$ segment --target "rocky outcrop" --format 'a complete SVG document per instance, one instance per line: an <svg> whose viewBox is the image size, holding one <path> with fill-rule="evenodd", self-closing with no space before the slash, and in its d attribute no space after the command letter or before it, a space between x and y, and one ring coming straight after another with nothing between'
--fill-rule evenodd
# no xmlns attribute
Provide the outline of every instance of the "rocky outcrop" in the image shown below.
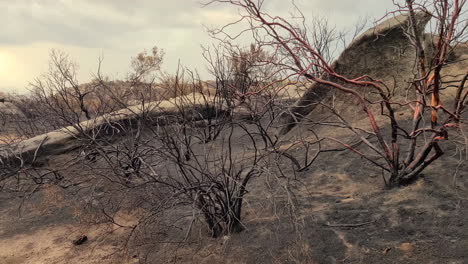
<svg viewBox="0 0 468 264"><path fill-rule="evenodd" d="M122 128L134 125L132 121L144 114L151 120L156 123L165 122L159 117L168 116L180 116L182 111L184 111L184 117L199 120L209 117L219 110L223 111L223 107L215 104L215 98L196 93L174 98L168 100L144 104L139 104L86 121L31 138L9 146L0 147L0 170L2 163L13 162L29 162L38 154L46 156L59 154L78 148L83 142L83 134L97 138L113 133L120 128Z"/></svg>
<svg viewBox="0 0 468 264"><path fill-rule="evenodd" d="M345 49L336 61L332 64L332 68L335 72L348 78L356 78L365 74L389 84L395 95L404 95L405 91L408 86L408 82L413 79L416 59L416 53L407 36L409 24L409 15L400 15L384 21L360 35ZM316 108L316 103L325 100L329 99L333 96L335 91L331 87L315 83L304 94L291 108L287 115L282 116L284 125L279 134L284 134L291 130L298 122ZM415 14L418 22L417 27L421 33L431 16L426 13L420 12ZM337 94L338 98L346 101L347 104L352 103L353 98L342 98L343 94ZM324 79L340 82L324 75ZM361 88L355 87L355 89L363 89Z"/></svg>
<svg viewBox="0 0 468 264"><path fill-rule="evenodd" d="M13 115L17 116L24 117L24 113L15 105L12 103L7 101L6 99L0 98L0 115L4 114L5 115Z"/></svg>

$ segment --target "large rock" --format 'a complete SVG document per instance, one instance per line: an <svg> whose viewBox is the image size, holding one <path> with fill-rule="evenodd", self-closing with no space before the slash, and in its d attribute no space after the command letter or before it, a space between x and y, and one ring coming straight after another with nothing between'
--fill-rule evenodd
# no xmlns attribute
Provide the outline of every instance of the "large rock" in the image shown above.
<svg viewBox="0 0 468 264"><path fill-rule="evenodd" d="M331 66L335 72L349 78L355 78L364 75L369 75L390 85L393 90L395 95L404 95L405 91L408 86L408 82L413 79L415 66L416 56L415 50L407 36L409 28L409 15L400 15L386 20L374 27L368 30L355 39L342 53L336 61ZM284 134L291 130L298 122L310 113L316 108L316 103L329 99L333 96L335 92L333 88L328 86L315 83L304 94L291 108L287 115L282 116L284 125L279 134ZM416 14L417 25L419 32L423 32L423 29L431 17L428 13L420 12ZM344 101L348 104L358 102L351 102L355 99L338 92L338 100ZM338 82L341 82L327 76L323 76L322 78ZM356 89L363 89L359 87L353 87Z"/></svg>
<svg viewBox="0 0 468 264"><path fill-rule="evenodd" d="M21 117L24 117L24 113L16 106L13 103L9 102L5 99L0 98L0 115L13 115Z"/></svg>
<svg viewBox="0 0 468 264"><path fill-rule="evenodd" d="M197 93L194 93L168 100L136 105L86 121L31 138L9 146L0 147L0 170L3 165L14 163L26 163L31 161L36 155L54 155L66 152L75 149L83 144L83 140L90 136L96 138L113 133L122 128L134 125L132 121L144 114L150 118L146 120L161 123L165 120L158 117L169 116L176 117L181 115L181 111L184 111L184 117L194 119L202 119L214 114L213 109L222 110L224 106L215 105L215 98Z"/></svg>

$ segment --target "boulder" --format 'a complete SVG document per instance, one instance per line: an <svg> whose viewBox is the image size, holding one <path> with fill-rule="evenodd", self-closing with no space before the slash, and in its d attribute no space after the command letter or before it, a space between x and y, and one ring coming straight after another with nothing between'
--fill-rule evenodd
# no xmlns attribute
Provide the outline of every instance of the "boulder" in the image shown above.
<svg viewBox="0 0 468 264"><path fill-rule="evenodd" d="M415 66L416 56L415 50L407 36L409 28L409 15L403 14L386 20L366 31L355 39L330 66L335 72L348 78L355 78L364 75L368 75L383 82L393 84L391 88L396 95L404 96L409 81L413 79ZM283 115L283 125L280 134L285 134L289 131L302 119L314 110L317 102L329 99L335 95L342 101L346 101L346 104L353 103L354 98L342 98L348 96L341 93L335 94L335 90L331 87L325 85L314 83L292 107L288 113ZM429 13L419 12L415 14L418 23L417 28L421 33L431 17ZM322 78L341 83L340 81L328 76L322 76ZM361 87L353 87L356 89L364 89Z"/></svg>
<svg viewBox="0 0 468 264"><path fill-rule="evenodd" d="M10 166L14 163L27 163L33 160L37 155L57 155L77 148L83 144L83 135L91 136L95 138L116 133L121 128L134 125L132 121L144 114L148 117L147 121L158 122L165 122L164 118L158 118L167 116L176 117L181 116L181 111L185 111L183 117L197 120L206 118L214 114L213 109L220 109L222 112L223 106L215 106L215 98L195 93L168 100L135 105L89 120L74 125L66 127L22 141L12 145L0 147L0 166Z"/></svg>

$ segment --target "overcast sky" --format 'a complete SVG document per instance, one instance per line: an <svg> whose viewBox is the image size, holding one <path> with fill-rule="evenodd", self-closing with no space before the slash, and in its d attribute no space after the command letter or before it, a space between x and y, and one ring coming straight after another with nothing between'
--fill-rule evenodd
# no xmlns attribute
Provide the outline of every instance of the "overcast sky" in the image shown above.
<svg viewBox="0 0 468 264"><path fill-rule="evenodd" d="M48 55L51 48L61 49L70 55L80 66L79 79L83 82L88 80L97 67L97 57L104 55L104 73L116 78L123 78L129 67L130 58L144 49L149 49L154 46L164 49L166 54L163 69L169 72L175 72L179 59L183 65L192 68L198 68L204 76L206 73L200 45L206 45L212 42L203 26L221 26L237 18L237 11L226 5L213 5L203 8L198 0L14 0L0 0L0 19L2 26L0 33L0 91L24 93L26 85L47 69ZM380 18L388 10L392 9L392 0L294 0L306 16L316 14L328 17L330 22L340 27L352 26L360 17ZM286 16L291 7L290 0L265 0L269 12Z"/></svg>

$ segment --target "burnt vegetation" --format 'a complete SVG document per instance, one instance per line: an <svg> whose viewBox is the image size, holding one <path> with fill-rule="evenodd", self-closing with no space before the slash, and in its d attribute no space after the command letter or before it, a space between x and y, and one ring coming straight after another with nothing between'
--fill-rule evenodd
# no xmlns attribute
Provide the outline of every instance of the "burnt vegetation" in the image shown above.
<svg viewBox="0 0 468 264"><path fill-rule="evenodd" d="M304 194L293 191L308 183L307 177L327 166L326 159L355 158L353 165L364 167L363 172L381 178L380 184L390 192L418 181L444 154L444 148L455 149L460 157L459 165L447 164L454 169L466 160L467 141L466 132L468 93L468 72L463 67L466 53L458 51L467 44L465 0L437 1L405 1L381 19L381 25L356 37L363 27L357 24L353 39L336 59L333 51L347 38L323 20L314 20L310 27L298 7L292 20L268 14L263 8L263 1L239 0L213 0L206 5L222 4L234 6L240 10L240 20L209 32L217 44L202 49L213 81L203 81L196 72L181 66L175 74L161 73L164 51L155 47L132 58L127 80L111 80L102 73L101 61L91 82L81 85L76 78L77 66L68 55L60 51L51 51L49 70L31 83L28 96L8 96L0 102L12 104L11 111L0 111L0 189L24 198L33 197L43 187L54 185L80 198L82 211L94 216L86 218L93 223L110 223L129 231L124 248L162 256L166 251L174 252L205 236L221 239L250 228L261 228L250 215L254 209L271 208L280 225L286 221L299 241L305 239L301 233L308 218L302 215L298 205ZM375 224L376 219L342 224L324 222L327 227L352 228ZM284 260L306 263L314 257L304 253L290 252ZM125 212L137 219L131 224L121 223L118 216ZM240 48L235 41L249 35L252 45ZM241 25L248 25L240 32L232 32ZM142 256L141 261L152 261Z"/></svg>

